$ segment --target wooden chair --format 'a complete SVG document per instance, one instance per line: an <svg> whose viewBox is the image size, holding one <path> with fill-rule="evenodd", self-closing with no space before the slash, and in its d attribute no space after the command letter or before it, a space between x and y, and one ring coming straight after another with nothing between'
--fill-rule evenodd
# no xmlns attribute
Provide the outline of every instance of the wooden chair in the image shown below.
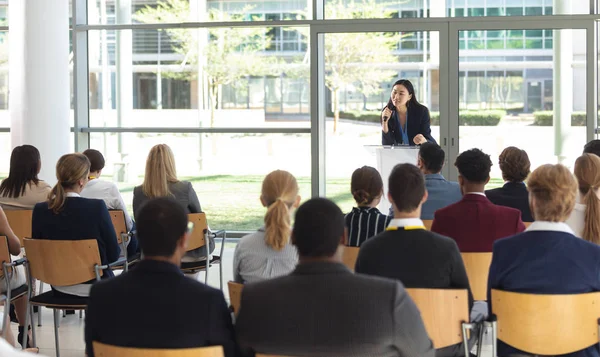
<svg viewBox="0 0 600 357"><path fill-rule="evenodd" d="M534 222L523 222L526 228L527 228Z"/></svg>
<svg viewBox="0 0 600 357"><path fill-rule="evenodd" d="M25 264L27 258L22 258L12 262L11 260L11 256L8 245L8 241L6 236L0 236L0 260L2 263L0 266L0 278L4 279L6 288L4 314L7 315L10 309L10 304L17 299L21 298L27 294L28 288L26 284L19 287L15 287L11 286L11 278L14 271L14 267ZM9 328L8 321L5 316L4 320L2 322L2 337L6 339L6 334ZM33 314L31 311L29 316L27 316L27 320L31 320L30 322L33 326ZM27 336L24 336L24 340L22 341L22 346L26 346L27 340ZM32 333L33 344L35 347L35 335L33 330Z"/></svg>
<svg viewBox="0 0 600 357"><path fill-rule="evenodd" d="M263 354L258 353L254 356L257 357L289 357L291 356L279 355Z"/></svg>
<svg viewBox="0 0 600 357"><path fill-rule="evenodd" d="M122 210L109 210L109 212L113 226L114 227L117 239L125 258L125 263L122 265L113 267L113 270L121 270L128 271L129 267L135 264L140 261L141 254L138 253L131 257L128 256L127 251L127 244L131 238L132 232L127 231L126 223L124 214Z"/></svg>
<svg viewBox="0 0 600 357"><path fill-rule="evenodd" d="M432 227L433 220L423 220L424 225L426 230L430 231L431 229L431 225Z"/></svg>
<svg viewBox="0 0 600 357"><path fill-rule="evenodd" d="M469 310L468 291L455 289L405 289L421 312L421 316L428 334L432 340L435 348L438 349L454 345L459 343L463 343L465 348L465 356L469 356L468 340L467 330L473 329L474 325L469 323Z"/></svg>
<svg viewBox="0 0 600 357"><path fill-rule="evenodd" d="M233 313L234 311L234 313L236 317L239 312L239 311L241 303L241 295L243 288L243 284L237 283L229 280L228 284L228 288L230 300L230 308Z"/></svg>
<svg viewBox="0 0 600 357"><path fill-rule="evenodd" d="M474 299L483 301L487 301L487 288L488 278L492 257L492 253L461 253Z"/></svg>
<svg viewBox="0 0 600 357"><path fill-rule="evenodd" d="M493 314L492 318L493 356L496 356L496 343L497 339L529 354L540 355L561 355L575 352L599 344L600 292L580 294L551 295L541 294L529 294L492 290L491 294Z"/></svg>
<svg viewBox="0 0 600 357"><path fill-rule="evenodd" d="M122 264L121 260L108 265L101 265L100 255L98 249L97 239L72 240L23 239L27 256L26 268L28 266L29 281L34 278L54 286L66 286L78 284L82 282L93 280L99 281L104 269L107 269L117 264ZM56 297L51 291L32 297L32 290L29 284L28 294L30 306L42 306L52 309L54 313L54 324L56 356L60 357L60 351L58 329L59 310L84 310L87 306L88 298L72 296L66 297Z"/></svg>
<svg viewBox="0 0 600 357"><path fill-rule="evenodd" d="M343 263L346 267L352 271L354 271L356 262L360 248L356 247L344 246L343 249L343 253L342 257Z"/></svg>
<svg viewBox="0 0 600 357"><path fill-rule="evenodd" d="M207 252L206 260L195 261L191 262L182 262L181 269L184 273L193 273L204 270L205 272L205 283L208 284L209 268L213 265L219 265L219 277L220 289L223 290L223 281L222 260L226 238L226 231L222 230L211 232L208 231L208 225L205 213L193 213L188 215L189 221L194 223L194 228L191 234L187 251L191 251L208 245L209 240L209 236L214 238L218 237L222 237L220 251L219 255L212 255ZM209 260L208 269L207 267L207 263Z"/></svg>
<svg viewBox="0 0 600 357"><path fill-rule="evenodd" d="M20 240L23 246L23 238L31 237L32 219L32 210L4 210L8 222L11 228L15 234Z"/></svg>
<svg viewBox="0 0 600 357"><path fill-rule="evenodd" d="M223 357L224 354L222 346L215 346L195 348L173 349L157 349L141 348L121 347L104 344L93 340L93 345L94 355L98 357Z"/></svg>

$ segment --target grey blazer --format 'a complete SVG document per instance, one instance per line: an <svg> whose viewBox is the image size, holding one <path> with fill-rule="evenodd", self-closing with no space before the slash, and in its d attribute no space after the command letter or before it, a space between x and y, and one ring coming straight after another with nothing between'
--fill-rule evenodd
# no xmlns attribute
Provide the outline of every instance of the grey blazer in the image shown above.
<svg viewBox="0 0 600 357"><path fill-rule="evenodd" d="M435 357L435 351L425 329L419 312L400 282L382 278L353 274L343 264L324 262L300 263L294 272L287 276L245 285L242 294L240 311L236 323L238 341L245 355L252 356L255 352L296 356L329 357L337 356L344 357Z"/></svg>

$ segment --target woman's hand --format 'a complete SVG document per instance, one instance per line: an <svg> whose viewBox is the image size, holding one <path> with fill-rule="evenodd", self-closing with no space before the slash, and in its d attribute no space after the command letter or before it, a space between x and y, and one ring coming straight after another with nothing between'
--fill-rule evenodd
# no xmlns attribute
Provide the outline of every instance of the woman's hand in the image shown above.
<svg viewBox="0 0 600 357"><path fill-rule="evenodd" d="M422 134L419 134L415 136L413 140L416 145L418 145L428 142Z"/></svg>
<svg viewBox="0 0 600 357"><path fill-rule="evenodd" d="M385 108L382 112L381 120L382 124L382 129L383 133L388 133L389 129L388 126L388 122L391 117L392 113L392 111L387 107L385 107Z"/></svg>

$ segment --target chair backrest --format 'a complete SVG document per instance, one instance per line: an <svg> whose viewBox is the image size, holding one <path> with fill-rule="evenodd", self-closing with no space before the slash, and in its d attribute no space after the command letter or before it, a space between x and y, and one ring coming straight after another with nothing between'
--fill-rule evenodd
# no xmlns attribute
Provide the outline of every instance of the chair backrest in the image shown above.
<svg viewBox="0 0 600 357"><path fill-rule="evenodd" d="M187 251L195 250L206 245L206 235L208 228L207 220L205 213L192 213L188 215L188 220L194 223L194 227L189 240Z"/></svg>
<svg viewBox="0 0 600 357"><path fill-rule="evenodd" d="M523 222L526 228L530 226L533 222Z"/></svg>
<svg viewBox="0 0 600 357"><path fill-rule="evenodd" d="M32 221L32 210L4 210L8 222L12 230L15 234L20 240L23 245L23 239L31 237Z"/></svg>
<svg viewBox="0 0 600 357"><path fill-rule="evenodd" d="M101 261L98 248L97 239L75 240L24 239L24 244L31 274L32 277L48 284L58 286L68 286L95 279L95 265L101 265Z"/></svg>
<svg viewBox="0 0 600 357"><path fill-rule="evenodd" d="M228 284L228 288L231 306L233 309L234 314L237 316L241 303L241 295L243 288L244 285L242 284L231 281L229 281Z"/></svg>
<svg viewBox="0 0 600 357"><path fill-rule="evenodd" d="M289 357L291 356L279 355L263 354L258 353L254 355L256 356L254 357Z"/></svg>
<svg viewBox="0 0 600 357"><path fill-rule="evenodd" d="M474 299L483 301L487 300L487 288L489 269L492 258L492 253L461 253Z"/></svg>
<svg viewBox="0 0 600 357"><path fill-rule="evenodd" d="M529 294L492 290L491 295L493 312L497 318L498 339L518 349L532 354L547 355L561 355L578 351L599 343L598 330L598 320L600 316L600 292L580 294L556 295Z"/></svg>
<svg viewBox="0 0 600 357"><path fill-rule="evenodd" d="M8 245L8 241L6 236L0 236L0 278L4 278L4 270L2 264L3 262L10 263L11 261L11 257Z"/></svg>
<svg viewBox="0 0 600 357"><path fill-rule="evenodd" d="M109 210L110 217L115 231L118 243L121 244L122 242L122 234L127 234L127 230L125 218L124 214L122 210Z"/></svg>
<svg viewBox="0 0 600 357"><path fill-rule="evenodd" d="M430 231L431 229L431 225L432 227L433 220L423 220L424 225L426 229L426 230Z"/></svg>
<svg viewBox="0 0 600 357"><path fill-rule="evenodd" d="M352 271L354 271L355 266L358 255L360 248L356 247L344 246L343 249L342 257L343 263L346 267Z"/></svg>
<svg viewBox="0 0 600 357"><path fill-rule="evenodd" d="M469 309L468 292L466 289L462 290L452 289L405 289L421 312L421 316L428 334L432 340L435 348L438 349L462 342L462 323L469 323Z"/></svg>
<svg viewBox="0 0 600 357"><path fill-rule="evenodd" d="M96 341L93 341L93 345L94 355L98 357L223 357L224 355L222 346L215 346L195 348L173 349L155 349L141 348L121 347L100 343Z"/></svg>

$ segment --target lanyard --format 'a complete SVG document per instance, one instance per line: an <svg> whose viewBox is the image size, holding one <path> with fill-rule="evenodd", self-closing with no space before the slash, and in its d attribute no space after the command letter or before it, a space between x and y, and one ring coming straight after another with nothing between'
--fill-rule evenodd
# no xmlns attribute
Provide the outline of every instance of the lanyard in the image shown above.
<svg viewBox="0 0 600 357"><path fill-rule="evenodd" d="M416 225L414 226L409 226L399 227L391 226L386 228L386 231L392 231L401 230L401 229L406 231L409 230L425 230L425 228L424 226L420 226Z"/></svg>

